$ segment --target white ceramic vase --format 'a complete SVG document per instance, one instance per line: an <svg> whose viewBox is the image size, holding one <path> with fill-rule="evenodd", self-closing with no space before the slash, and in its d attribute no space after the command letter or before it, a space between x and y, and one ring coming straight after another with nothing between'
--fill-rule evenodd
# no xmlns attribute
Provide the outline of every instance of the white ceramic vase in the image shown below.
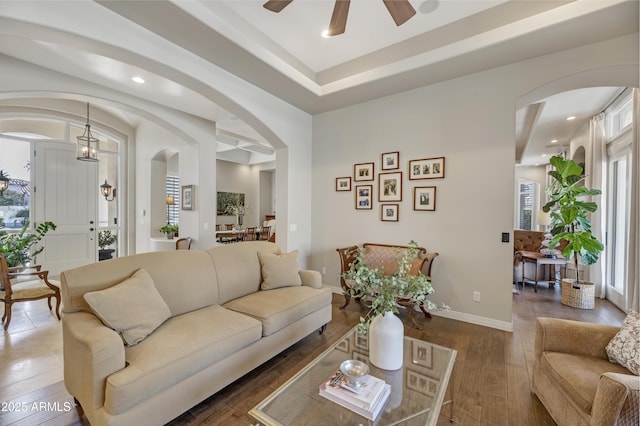
<svg viewBox="0 0 640 426"><path fill-rule="evenodd" d="M382 315L376 316L371 322L369 328L369 358L372 364L377 367L386 370L396 370L402 367L403 361L403 349L404 327L402 321L390 311Z"/></svg>

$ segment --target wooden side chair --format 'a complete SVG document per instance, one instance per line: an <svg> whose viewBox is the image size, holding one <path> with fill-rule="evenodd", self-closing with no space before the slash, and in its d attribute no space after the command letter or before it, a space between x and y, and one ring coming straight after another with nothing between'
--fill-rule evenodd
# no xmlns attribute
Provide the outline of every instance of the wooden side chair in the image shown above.
<svg viewBox="0 0 640 426"><path fill-rule="evenodd" d="M233 230L233 226L235 225L231 224L225 224L225 230L229 230L227 231Z"/></svg>
<svg viewBox="0 0 640 426"><path fill-rule="evenodd" d="M216 224L216 231L222 231L222 225L220 224Z"/></svg>
<svg viewBox="0 0 640 426"><path fill-rule="evenodd" d="M254 241L257 239L256 232L256 227L250 227L246 229L246 233L244 237L244 240L247 241Z"/></svg>
<svg viewBox="0 0 640 426"><path fill-rule="evenodd" d="M179 238L176 242L176 250L190 250L192 241L192 237L186 237L184 238Z"/></svg>
<svg viewBox="0 0 640 426"><path fill-rule="evenodd" d="M37 265L29 267L13 267L9 268L4 257L0 254L0 299L4 304L4 313L2 317L2 322L4 322L4 330L8 329L11 319L13 303L22 302L47 298L49 309L52 310L52 298L56 297L56 315L60 321L60 304L61 298L59 286L55 285L49 281L48 276L49 271L41 270L41 266Z"/></svg>
<svg viewBox="0 0 640 426"><path fill-rule="evenodd" d="M265 227L264 226L260 232L259 240L268 240L270 237L270 233L271 227L269 226Z"/></svg>
<svg viewBox="0 0 640 426"><path fill-rule="evenodd" d="M340 273L340 282L341 286L344 291L345 303L340 309L344 309L350 302L350 296L345 292L350 288L350 284L343 278L343 274L349 270L351 265L356 259L358 247L354 245L349 247L341 248L336 249L339 255L340 259L341 268ZM359 302L359 297L355 299Z"/></svg>

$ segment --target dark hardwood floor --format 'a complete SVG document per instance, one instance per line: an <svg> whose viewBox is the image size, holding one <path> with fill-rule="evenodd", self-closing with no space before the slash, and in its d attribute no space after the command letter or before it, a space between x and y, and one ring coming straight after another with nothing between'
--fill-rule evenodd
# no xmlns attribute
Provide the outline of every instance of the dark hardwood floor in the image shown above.
<svg viewBox="0 0 640 426"><path fill-rule="evenodd" d="M581 310L560 305L560 288L548 288L543 284L536 294L530 286L513 295L513 311L514 333L507 332L435 316L429 319L415 315L423 329L415 329L408 323L405 312L401 313L407 335L456 349L458 353L451 383L455 400L454 425L554 425L553 421L530 389L530 380L533 361L535 318L539 316L557 317L592 322L620 325L626 314L607 301L596 299L595 310ZM314 333L281 354L173 420L169 425L255 425L247 413L256 404L261 401L356 324L364 308L353 301L345 310L340 310L343 300L342 296L333 295L333 319L324 335ZM37 424L64 425L88 424L87 419L72 411L57 417L39 418ZM60 382L45 388L31 396L33 401L54 398L65 401L64 385ZM1 424L33 424L24 419ZM440 425L450 424L445 417L441 416Z"/></svg>

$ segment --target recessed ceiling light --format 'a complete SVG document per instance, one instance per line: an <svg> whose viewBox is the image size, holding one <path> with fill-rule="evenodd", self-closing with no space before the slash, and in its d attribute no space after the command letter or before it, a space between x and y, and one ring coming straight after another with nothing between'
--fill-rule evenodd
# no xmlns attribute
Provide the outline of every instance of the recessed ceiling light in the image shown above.
<svg viewBox="0 0 640 426"><path fill-rule="evenodd" d="M542 154L542 157L546 157L548 155L546 154Z"/></svg>
<svg viewBox="0 0 640 426"><path fill-rule="evenodd" d="M576 117L574 116L570 116L569 118L568 116L566 120L569 121L576 119Z"/></svg>
<svg viewBox="0 0 640 426"><path fill-rule="evenodd" d="M142 77L136 76L132 77L132 79L133 81L139 84L141 84L145 83L145 81Z"/></svg>
<svg viewBox="0 0 640 426"><path fill-rule="evenodd" d="M549 142L551 143L556 143L559 141L556 139L554 139Z"/></svg>

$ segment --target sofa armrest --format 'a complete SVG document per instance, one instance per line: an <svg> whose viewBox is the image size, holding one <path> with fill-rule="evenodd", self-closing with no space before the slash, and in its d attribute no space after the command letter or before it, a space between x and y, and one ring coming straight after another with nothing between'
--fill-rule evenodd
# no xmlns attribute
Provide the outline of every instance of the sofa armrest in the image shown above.
<svg viewBox="0 0 640 426"><path fill-rule="evenodd" d="M640 378L631 374L609 373L604 373L600 378L592 407L591 420L591 425L638 424L640 419L638 408L640 400Z"/></svg>
<svg viewBox="0 0 640 426"><path fill-rule="evenodd" d="M66 388L81 404L85 411L92 413L104 405L106 381L109 376L125 367L125 348L121 337L115 331L105 326L94 314L83 312L64 314L62 319L64 364L64 379Z"/></svg>
<svg viewBox="0 0 640 426"><path fill-rule="evenodd" d="M561 319L539 317L536 321L535 348L535 359L538 361L544 352L559 352L599 358L604 359L608 359L605 347L620 329L619 327Z"/></svg>
<svg viewBox="0 0 640 426"><path fill-rule="evenodd" d="M322 280L321 275L318 271L310 270L300 270L299 273L302 283L302 285L307 286L314 288L322 288Z"/></svg>

